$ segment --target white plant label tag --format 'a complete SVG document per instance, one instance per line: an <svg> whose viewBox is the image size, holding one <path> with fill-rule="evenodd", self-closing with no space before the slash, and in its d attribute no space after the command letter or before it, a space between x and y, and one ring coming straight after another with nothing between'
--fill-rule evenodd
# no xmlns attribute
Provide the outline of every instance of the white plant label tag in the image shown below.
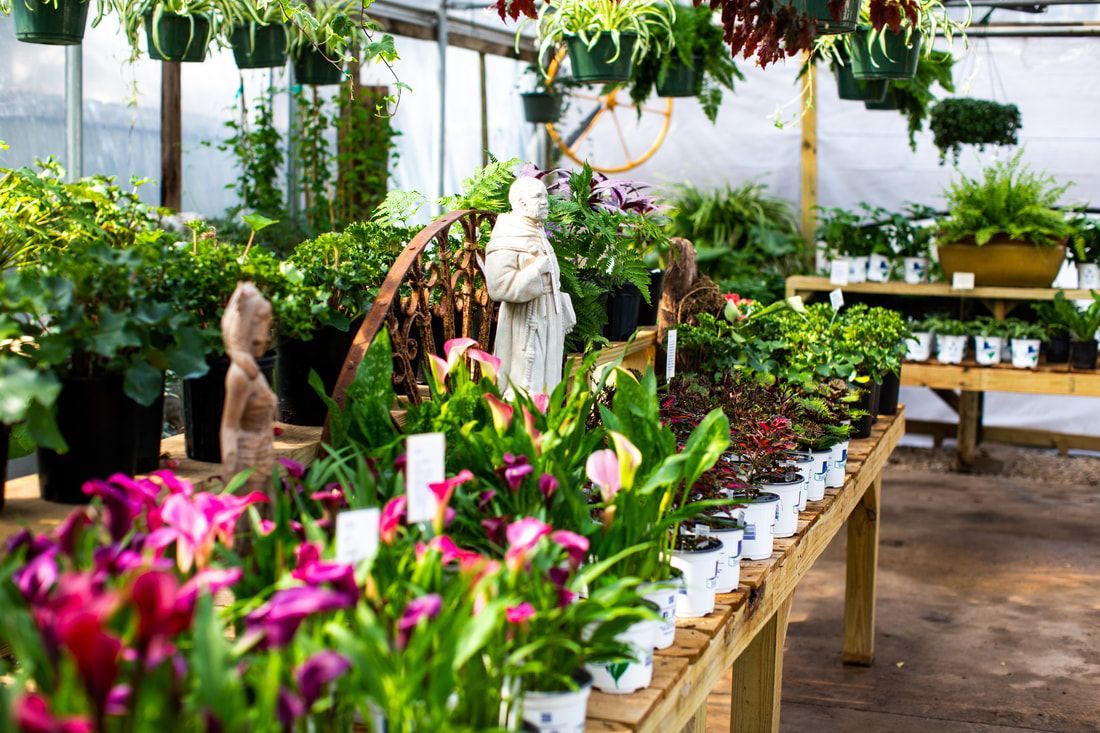
<svg viewBox="0 0 1100 733"><path fill-rule="evenodd" d="M841 286L846 286L849 284L848 275L849 274L847 261L843 260L832 260L830 263L830 284Z"/></svg>
<svg viewBox="0 0 1100 733"><path fill-rule="evenodd" d="M372 560L377 552L379 541L379 530L380 510L376 508L343 511L337 514L335 524L335 558L337 562L355 564L364 560Z"/></svg>
<svg viewBox="0 0 1100 733"><path fill-rule="evenodd" d="M677 329L670 329L667 334L666 357L666 381L671 381L675 374L676 362L677 336Z"/></svg>
<svg viewBox="0 0 1100 733"><path fill-rule="evenodd" d="M834 311L839 311L844 304L844 299L842 290L838 288L829 293L830 302Z"/></svg>
<svg viewBox="0 0 1100 733"><path fill-rule="evenodd" d="M445 475L444 455L445 451L445 435L441 433L426 433L407 436L406 441L406 491L408 520L410 524L431 521L436 515L436 498L429 488L429 484L443 482Z"/></svg>
<svg viewBox="0 0 1100 733"><path fill-rule="evenodd" d="M974 273L968 272L957 272L953 274L952 285L952 289L959 290L972 290L975 286L975 278Z"/></svg>

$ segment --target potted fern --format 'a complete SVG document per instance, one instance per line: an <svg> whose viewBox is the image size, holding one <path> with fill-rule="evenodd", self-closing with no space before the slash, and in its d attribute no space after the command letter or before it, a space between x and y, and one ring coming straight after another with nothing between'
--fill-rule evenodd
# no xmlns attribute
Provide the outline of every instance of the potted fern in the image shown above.
<svg viewBox="0 0 1100 733"><path fill-rule="evenodd" d="M49 45L74 45L82 43L91 0L4 0L0 5L0 13L14 16L15 31L17 39L24 42Z"/></svg>
<svg viewBox="0 0 1100 733"><path fill-rule="evenodd" d="M1073 220L1072 225L1073 230L1070 236L1071 245L1069 253L1077 268L1078 284L1079 289L1095 290L1100 289L1100 227L1095 219L1082 215Z"/></svg>
<svg viewBox="0 0 1100 733"><path fill-rule="evenodd" d="M947 189L948 217L939 221L938 250L940 263L946 277L951 278L955 272L973 272L977 286L1049 287L1059 271L1065 258L1066 244L1071 228L1064 213L1054 207L1070 185L1059 184L1048 174L1035 172L1022 162L1022 153L1018 153L1009 160L995 163L984 170L980 179L964 175Z"/></svg>

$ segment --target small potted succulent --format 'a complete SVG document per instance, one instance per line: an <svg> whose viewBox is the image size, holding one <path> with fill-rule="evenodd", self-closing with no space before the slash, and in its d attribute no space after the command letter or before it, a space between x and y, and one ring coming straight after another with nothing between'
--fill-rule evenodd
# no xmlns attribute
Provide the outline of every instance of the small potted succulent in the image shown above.
<svg viewBox="0 0 1100 733"><path fill-rule="evenodd" d="M1041 344L1045 333L1043 328L1035 324L1028 323L1018 319L1007 319L1002 322L1003 333L1009 340L1013 367L1020 369L1033 369L1038 366Z"/></svg>
<svg viewBox="0 0 1100 733"><path fill-rule="evenodd" d="M936 357L939 362L945 364L961 364L966 354L969 331L968 324L959 320L943 317L932 317L925 320L926 327L930 328L936 339Z"/></svg>
<svg viewBox="0 0 1100 733"><path fill-rule="evenodd" d="M1072 221L1073 230L1070 235L1070 243L1069 254L1077 269L1078 288L1085 290L1100 290L1100 227L1096 219L1082 214Z"/></svg>

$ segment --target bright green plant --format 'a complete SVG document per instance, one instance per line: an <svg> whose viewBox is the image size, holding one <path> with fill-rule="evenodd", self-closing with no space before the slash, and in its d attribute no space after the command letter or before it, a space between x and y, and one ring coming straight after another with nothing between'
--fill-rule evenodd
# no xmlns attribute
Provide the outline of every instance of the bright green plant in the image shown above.
<svg viewBox="0 0 1100 733"><path fill-rule="evenodd" d="M57 450L64 450L66 445L57 428L52 409L60 390L60 385L55 375L35 364L34 355L37 345L30 337L24 335L25 327L8 308L13 304L7 301L6 289L0 285L0 395L0 426L15 426L13 436L17 454L29 453L32 448L39 445Z"/></svg>
<svg viewBox="0 0 1100 733"><path fill-rule="evenodd" d="M230 135L217 146L219 150L230 152L237 164L237 179L225 186L236 193L239 203L231 212L230 218L242 209L259 212L268 216L281 219L285 217L285 202L281 183L284 158L282 135L274 123L273 98L276 90L270 87L253 100L253 109L251 113L242 87L234 116L224 124Z"/></svg>
<svg viewBox="0 0 1100 733"><path fill-rule="evenodd" d="M829 253L833 256L843 255L852 256L867 256L875 250L877 237L873 227L869 226L865 216L857 212L837 207L817 207L818 217L817 239L824 242Z"/></svg>
<svg viewBox="0 0 1100 733"><path fill-rule="evenodd" d="M1100 264L1100 224L1095 218L1082 214L1071 220L1072 230L1070 236L1070 244L1069 253L1071 258L1077 265L1086 264Z"/></svg>
<svg viewBox="0 0 1100 733"><path fill-rule="evenodd" d="M970 178L964 174L944 192L948 207L948 218L939 221L939 242L946 244L959 242L983 245L1000 235L1042 246L1051 246L1062 243L1072 231L1064 213L1055 208L1059 200L1072 184L1058 184L1050 174L1035 172L1023 163L1021 150L1009 160L995 163L984 170L981 178Z"/></svg>
<svg viewBox="0 0 1100 733"><path fill-rule="evenodd" d="M1093 302L1086 307L1081 308L1066 299L1064 293L1059 291L1051 303L1041 303L1032 305L1049 333L1067 333L1080 342L1086 342L1094 339L1097 331L1100 327L1100 295L1093 291ZM1042 338L1042 336L1032 336L1029 338Z"/></svg>
<svg viewBox="0 0 1100 733"><path fill-rule="evenodd" d="M577 37L589 49L593 48L605 32L610 36L615 50L613 59L620 55L622 35L631 35L636 38L631 57L636 62L651 53L664 54L674 43L672 25L676 15L674 5L668 0L563 0L554 3L554 12L544 12L538 20L539 59L554 58L553 48L569 37Z"/></svg>
<svg viewBox="0 0 1100 733"><path fill-rule="evenodd" d="M929 116L931 107L932 118L931 124L934 131L936 123L935 110L943 103L930 107L936 98L932 91L933 85L937 84L945 91L952 94L955 90L952 73L954 57L950 52L934 50L919 59L914 79L890 81L890 90L887 94L892 94L899 110L907 119L909 142L911 149L916 150L916 134L923 130L924 122Z"/></svg>
<svg viewBox="0 0 1100 733"><path fill-rule="evenodd" d="M931 220L936 212L930 207L918 204L908 204L904 212L898 212L890 215L890 225L893 230L893 249L899 257L928 257L930 253L934 229L931 225L917 223L922 220Z"/></svg>
<svg viewBox="0 0 1100 733"><path fill-rule="evenodd" d="M970 334L970 328L969 324L960 320L939 316L930 316L924 320L924 327L933 333L938 336L961 336Z"/></svg>
<svg viewBox="0 0 1100 733"><path fill-rule="evenodd" d="M295 95L300 125L294 140L301 187L304 197L304 208L303 213L307 230L321 232L335 227L335 213L333 207L333 170L334 156L328 133L336 124L337 118L315 86L310 89L301 88Z"/></svg>
<svg viewBox="0 0 1100 733"><path fill-rule="evenodd" d="M1005 338L1014 339L1042 339L1046 337L1046 331L1042 326L1017 319L1010 318L1003 321L1001 327L1001 333Z"/></svg>
<svg viewBox="0 0 1100 733"><path fill-rule="evenodd" d="M333 204L334 214L333 227L339 227L357 220L366 212L372 211L385 200L389 188L391 167L397 162L396 139L401 133L394 128L390 115L383 113L386 98L367 87L360 87L356 93L350 86L342 86L338 95L341 114L338 122L339 132L336 156L337 181Z"/></svg>
<svg viewBox="0 0 1100 733"><path fill-rule="evenodd" d="M939 149L941 165L946 161L947 155L951 154L954 164L958 164L962 145L977 145L979 150L984 150L986 145L1010 146L1018 144L1018 132L1022 125L1020 111L1015 105L968 98L949 98L938 103L932 108L930 126L934 136L934 144Z"/></svg>

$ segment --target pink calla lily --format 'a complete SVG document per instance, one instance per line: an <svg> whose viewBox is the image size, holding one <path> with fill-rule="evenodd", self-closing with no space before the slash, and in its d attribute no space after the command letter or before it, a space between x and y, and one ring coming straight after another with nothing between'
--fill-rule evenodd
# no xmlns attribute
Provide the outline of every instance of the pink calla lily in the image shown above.
<svg viewBox="0 0 1100 733"><path fill-rule="evenodd" d="M407 500L405 495L400 495L388 501L383 508L380 516L379 531L381 541L386 544L391 544L396 537L398 527L404 522L407 511Z"/></svg>
<svg viewBox="0 0 1100 733"><path fill-rule="evenodd" d="M489 406L495 428L498 433L503 433L508 427L513 416L514 408L490 393L484 393L484 397Z"/></svg>
<svg viewBox="0 0 1100 733"><path fill-rule="evenodd" d="M495 356L480 349L474 348L470 348L467 352L467 357L479 364L481 369L482 375L495 384L497 380L501 364L501 360Z"/></svg>
<svg viewBox="0 0 1100 733"><path fill-rule="evenodd" d="M591 454L588 458L586 464L586 474L590 481L599 488L602 500L606 503L610 503L618 492L622 488L620 468L618 459L614 451L607 449L602 449Z"/></svg>
<svg viewBox="0 0 1100 733"><path fill-rule="evenodd" d="M508 525L505 533L508 545L505 555L505 559L508 566L513 572L517 571L525 564L527 555L536 547L540 539L550 534L553 530L549 525L534 517L526 517Z"/></svg>
<svg viewBox="0 0 1100 733"><path fill-rule="evenodd" d="M559 530L551 533L551 540L566 550L570 558L570 564L575 568L579 566L584 560L589 548L589 540L583 536L568 530Z"/></svg>
<svg viewBox="0 0 1100 733"><path fill-rule="evenodd" d="M450 374L470 348L478 345L477 341L468 337L458 337L446 341L443 348L447 366L447 374Z"/></svg>
<svg viewBox="0 0 1100 733"><path fill-rule="evenodd" d="M539 393L532 396L532 401L541 414L546 414L549 404L550 399L548 394L543 393Z"/></svg>
<svg viewBox="0 0 1100 733"><path fill-rule="evenodd" d="M530 412L526 406L522 408L525 430L530 438L537 454L541 454L542 435L536 426L536 420L534 414Z"/></svg>
<svg viewBox="0 0 1100 733"><path fill-rule="evenodd" d="M437 594L432 593L412 600L406 607L404 612L398 623L398 635L397 646L402 649L407 645L410 634L421 622L430 620L436 617L442 608L442 598Z"/></svg>
<svg viewBox="0 0 1100 733"><path fill-rule="evenodd" d="M543 473L539 480L538 487L540 492L547 501L554 495L559 487L559 483L555 477L548 473Z"/></svg>
<svg viewBox="0 0 1100 733"><path fill-rule="evenodd" d="M458 475L441 482L429 484L429 488L437 498L436 513L433 527L436 532L441 532L448 522L447 513L450 508L448 505L457 487L473 479L474 475L467 469L463 469Z"/></svg>
<svg viewBox="0 0 1100 733"><path fill-rule="evenodd" d="M508 607L506 610L506 618L509 624L520 624L524 623L536 615L536 611L530 603L525 601L515 606Z"/></svg>
<svg viewBox="0 0 1100 733"><path fill-rule="evenodd" d="M435 354L430 353L426 356L430 357L428 362L431 375L436 386L441 393L446 393L446 379L449 371L447 362Z"/></svg>
<svg viewBox="0 0 1100 733"><path fill-rule="evenodd" d="M628 489L632 487L635 475L642 461L641 451L625 436L615 431L609 431L619 464L621 487Z"/></svg>

